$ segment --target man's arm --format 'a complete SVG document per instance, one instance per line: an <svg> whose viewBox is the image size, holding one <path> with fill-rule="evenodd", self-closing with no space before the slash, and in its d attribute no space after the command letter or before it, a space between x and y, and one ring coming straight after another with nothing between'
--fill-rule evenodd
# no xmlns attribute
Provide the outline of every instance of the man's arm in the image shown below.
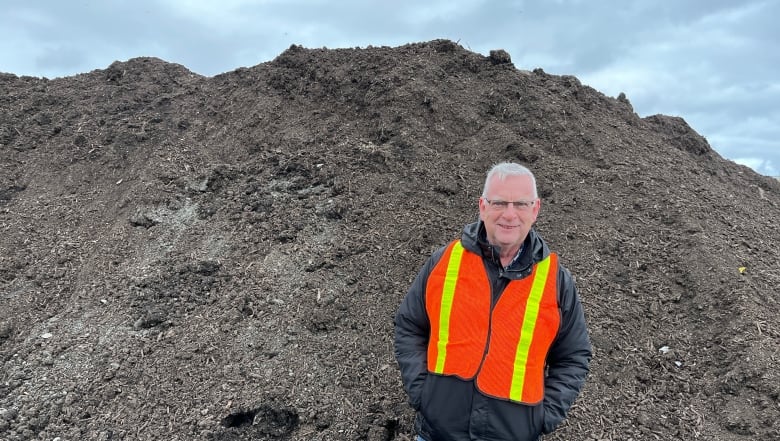
<svg viewBox="0 0 780 441"><path fill-rule="evenodd" d="M423 384L427 375L427 347L429 339L430 325L425 306L425 288L429 274L434 265L434 260L432 256L426 263L418 274L397 311L395 318L395 356L400 368L403 384L409 398L409 402L415 410L419 409Z"/></svg>
<svg viewBox="0 0 780 441"><path fill-rule="evenodd" d="M589 363L592 356L592 351L582 305L571 275L565 268L561 265L558 279L559 293L559 305L561 313L561 321L559 331L547 358L548 372L545 381L544 416L544 433L550 433L564 420L572 404L579 394L589 370Z"/></svg>

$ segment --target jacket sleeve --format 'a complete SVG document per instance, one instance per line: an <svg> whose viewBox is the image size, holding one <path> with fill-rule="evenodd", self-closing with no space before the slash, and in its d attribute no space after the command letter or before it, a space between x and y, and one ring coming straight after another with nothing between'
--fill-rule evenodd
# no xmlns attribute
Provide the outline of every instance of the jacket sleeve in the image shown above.
<svg viewBox="0 0 780 441"><path fill-rule="evenodd" d="M589 370L589 365L592 355L592 350L583 310L571 273L561 265L558 277L559 295L559 303L561 318L559 332L549 352L547 361L548 371L545 381L544 416L544 433L551 433L565 418L571 406L581 390Z"/></svg>
<svg viewBox="0 0 780 441"><path fill-rule="evenodd" d="M401 304L395 316L395 334L394 339L396 359L399 365L403 384L411 405L417 411L420 406L422 387L427 375L427 347L429 339L430 325L425 306L425 289L428 277L437 260L436 255L440 257L442 253L436 253L425 264L416 277Z"/></svg>

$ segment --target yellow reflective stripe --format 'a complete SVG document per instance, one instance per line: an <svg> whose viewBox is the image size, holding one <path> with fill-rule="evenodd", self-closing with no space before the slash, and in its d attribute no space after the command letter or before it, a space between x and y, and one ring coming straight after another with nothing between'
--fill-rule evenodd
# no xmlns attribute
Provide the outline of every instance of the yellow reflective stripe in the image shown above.
<svg viewBox="0 0 780 441"><path fill-rule="evenodd" d="M538 263L531 290L527 302L518 345L515 357L513 374L509 397L514 400L518 401L522 401L522 397L526 370L526 365L533 337L541 301L546 283L550 265L550 257L548 257Z"/></svg>
<svg viewBox="0 0 780 441"><path fill-rule="evenodd" d="M437 356L435 372L441 374L444 370L444 365L447 354L447 345L449 341L449 334L450 318L454 296L464 249L460 242L457 242L451 251L446 272L441 301L437 347Z"/></svg>

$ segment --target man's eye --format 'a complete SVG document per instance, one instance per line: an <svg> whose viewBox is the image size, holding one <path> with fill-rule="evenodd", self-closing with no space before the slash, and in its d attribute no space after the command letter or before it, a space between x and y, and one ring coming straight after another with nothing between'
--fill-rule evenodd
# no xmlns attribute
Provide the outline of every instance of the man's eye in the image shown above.
<svg viewBox="0 0 780 441"><path fill-rule="evenodd" d="M510 202L504 201L494 201L494 203L493 203L495 206L500 208L504 208L508 207L509 203Z"/></svg>

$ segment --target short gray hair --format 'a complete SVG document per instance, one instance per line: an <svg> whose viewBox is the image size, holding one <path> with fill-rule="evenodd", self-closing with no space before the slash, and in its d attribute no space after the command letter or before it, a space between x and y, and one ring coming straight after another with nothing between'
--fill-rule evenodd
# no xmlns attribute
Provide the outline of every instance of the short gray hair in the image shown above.
<svg viewBox="0 0 780 441"><path fill-rule="evenodd" d="M487 197L488 186L491 179L495 176L499 180L503 180L510 176L521 176L526 175L530 177L533 185L533 197L538 199L538 194L536 184L536 180L532 172L526 167L516 163L506 162L495 164L488 172L483 188L482 197Z"/></svg>

